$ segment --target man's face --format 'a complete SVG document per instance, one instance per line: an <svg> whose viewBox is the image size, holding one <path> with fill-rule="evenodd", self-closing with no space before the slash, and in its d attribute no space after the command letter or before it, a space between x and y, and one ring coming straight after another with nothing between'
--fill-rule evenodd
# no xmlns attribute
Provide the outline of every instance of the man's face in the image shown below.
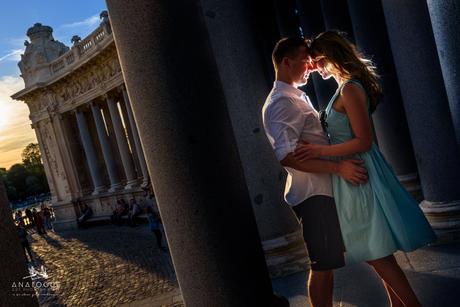
<svg viewBox="0 0 460 307"><path fill-rule="evenodd" d="M300 47L296 57L291 59L291 58L288 59L289 63L291 77L296 86L299 87L307 84L309 75L312 67L310 62L308 59L307 47Z"/></svg>

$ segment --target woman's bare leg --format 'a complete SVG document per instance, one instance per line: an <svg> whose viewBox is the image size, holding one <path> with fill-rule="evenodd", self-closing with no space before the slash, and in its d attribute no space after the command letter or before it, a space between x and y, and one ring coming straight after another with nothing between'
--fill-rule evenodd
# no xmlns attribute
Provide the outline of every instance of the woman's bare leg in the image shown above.
<svg viewBox="0 0 460 307"><path fill-rule="evenodd" d="M308 283L308 290L310 301L311 306L316 307L333 307L333 270L325 271L315 271L311 270L310 273Z"/></svg>
<svg viewBox="0 0 460 307"><path fill-rule="evenodd" d="M396 294L387 283L383 280L382 281L382 282L384 286L387 293L390 305L390 307L404 307L404 305L403 303Z"/></svg>
<svg viewBox="0 0 460 307"><path fill-rule="evenodd" d="M420 307L421 305L417 298L406 277L396 261L393 255L391 255L386 257L375 260L369 261L368 262L374 269L377 273L394 292L397 297L403 302L404 306L409 307Z"/></svg>

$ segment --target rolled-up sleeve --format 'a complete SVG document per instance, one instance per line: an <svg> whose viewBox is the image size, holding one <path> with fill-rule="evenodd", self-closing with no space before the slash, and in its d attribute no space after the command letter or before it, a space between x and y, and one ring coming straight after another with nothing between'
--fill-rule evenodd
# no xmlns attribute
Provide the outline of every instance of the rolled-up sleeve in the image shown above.
<svg viewBox="0 0 460 307"><path fill-rule="evenodd" d="M283 97L271 105L271 107L267 113L267 129L266 133L273 148L276 156L279 161L283 160L288 154L294 151L296 147L305 123L305 118L301 111L290 98Z"/></svg>

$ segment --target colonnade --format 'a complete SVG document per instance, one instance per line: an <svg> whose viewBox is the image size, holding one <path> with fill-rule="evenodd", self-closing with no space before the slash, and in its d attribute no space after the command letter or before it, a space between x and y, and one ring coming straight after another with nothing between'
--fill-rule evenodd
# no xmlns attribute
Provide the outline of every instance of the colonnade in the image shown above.
<svg viewBox="0 0 460 307"><path fill-rule="evenodd" d="M122 189L129 190L140 186L145 187L148 183L148 173L142 148L126 90L123 85L114 93L106 94L72 111L75 115L77 125L93 188L92 194L96 195L105 192L114 192ZM123 169L117 168L116 160L119 156ZM103 172L108 174L109 182L103 182ZM101 149L103 160L98 159L97 149ZM111 142L116 142L116 149L115 153ZM96 131L90 131L90 126L94 126ZM132 139L129 138L128 130L132 135ZM110 116L110 121L104 119ZM90 119L94 125L89 125ZM136 164L141 168L136 170ZM110 123L112 129L107 128ZM109 135L112 130L114 135Z"/></svg>

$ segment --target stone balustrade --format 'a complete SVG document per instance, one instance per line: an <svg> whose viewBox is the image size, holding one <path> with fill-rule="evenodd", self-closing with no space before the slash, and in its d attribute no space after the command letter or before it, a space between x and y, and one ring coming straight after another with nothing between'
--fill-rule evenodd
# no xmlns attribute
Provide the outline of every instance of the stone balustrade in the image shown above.
<svg viewBox="0 0 460 307"><path fill-rule="evenodd" d="M90 57L97 55L99 50L104 48L108 45L113 42L113 38L112 33L108 31L109 28L104 24L102 24L97 28L88 36L82 40L74 44L74 46L68 51L53 61L49 63L51 80L70 70L74 69Z"/></svg>

